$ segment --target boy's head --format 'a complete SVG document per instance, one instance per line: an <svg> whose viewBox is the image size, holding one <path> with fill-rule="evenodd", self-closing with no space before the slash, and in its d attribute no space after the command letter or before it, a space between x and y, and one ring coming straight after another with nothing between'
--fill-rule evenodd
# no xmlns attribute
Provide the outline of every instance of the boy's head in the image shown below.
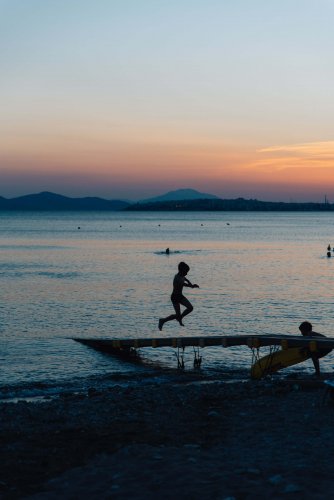
<svg viewBox="0 0 334 500"><path fill-rule="evenodd" d="M184 276L188 273L190 269L188 265L184 262L180 262L178 266L179 273Z"/></svg>
<svg viewBox="0 0 334 500"><path fill-rule="evenodd" d="M306 321L305 321L300 324L299 329L302 334L303 335L307 335L311 333L312 331L312 324L310 322Z"/></svg>

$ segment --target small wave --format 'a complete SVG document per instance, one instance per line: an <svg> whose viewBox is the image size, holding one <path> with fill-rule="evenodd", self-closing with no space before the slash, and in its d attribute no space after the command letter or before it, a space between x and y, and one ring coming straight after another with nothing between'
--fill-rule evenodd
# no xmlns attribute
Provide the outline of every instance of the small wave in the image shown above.
<svg viewBox="0 0 334 500"><path fill-rule="evenodd" d="M43 245L33 244L35 245L29 244L24 245L22 244L0 244L0 249L9 250L7 249L24 250L47 250L64 249L71 248L67 246L53 245Z"/></svg>
<svg viewBox="0 0 334 500"><path fill-rule="evenodd" d="M40 272L36 273L37 275L46 277L50 278L61 279L71 279L76 278L80 276L80 273L76 272L50 272L42 271L44 272Z"/></svg>
<svg viewBox="0 0 334 500"><path fill-rule="evenodd" d="M26 271L32 269L41 268L45 268L46 266L47 265L33 262L3 262L1 263L0 264L0 270L3 271L12 271L24 269L22 270Z"/></svg>
<svg viewBox="0 0 334 500"><path fill-rule="evenodd" d="M222 373L206 373L202 371L192 370L181 372L176 368L172 369L156 368L152 367L143 371L136 371L128 373L118 374L116 373L93 376L82 378L75 378L63 383L43 382L34 382L9 385L0 387L0 403L8 403L29 402L36 403L49 401L51 399L75 397L79 395L86 395L94 392L107 391L116 386L127 387L133 387L147 385L154 385L158 386L164 384L184 384L220 380Z"/></svg>
<svg viewBox="0 0 334 500"><path fill-rule="evenodd" d="M32 382L2 386L0 386L0 402L16 403L21 401L32 402L41 402L61 397L69 397L81 394L86 394L91 391L104 391L115 386L134 386L153 383L158 385L162 383L170 382L173 377L177 377L178 374L176 370L167 371L162 369L158 370L150 368L143 371L135 371L121 374L117 373L75 378L62 383L52 382Z"/></svg>
<svg viewBox="0 0 334 500"><path fill-rule="evenodd" d="M62 272L53 271L39 270L50 266L34 264L15 264L17 263L9 264L8 263L2 264L0 262L0 270L4 277L19 278L37 276L52 278L57 279L70 279L77 278L82 276L82 274L76 271Z"/></svg>

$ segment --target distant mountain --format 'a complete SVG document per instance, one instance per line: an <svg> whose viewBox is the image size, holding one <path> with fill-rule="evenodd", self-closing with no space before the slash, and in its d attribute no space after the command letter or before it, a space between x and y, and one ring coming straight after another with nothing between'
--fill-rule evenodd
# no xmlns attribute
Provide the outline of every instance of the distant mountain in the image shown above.
<svg viewBox="0 0 334 500"><path fill-rule="evenodd" d="M36 211L93 211L108 210L113 211L126 209L130 204L124 201L118 200L107 200L96 197L72 198L49 192L42 192L38 194L32 194L10 199L0 197L0 210L20 210L25 211L27 210Z"/></svg>
<svg viewBox="0 0 334 500"><path fill-rule="evenodd" d="M170 191L165 194L155 197L139 201L139 203L151 203L171 201L191 200L208 199L220 199L216 196L211 194L206 193L202 193L193 189L188 188L184 189L179 189L174 191Z"/></svg>
<svg viewBox="0 0 334 500"><path fill-rule="evenodd" d="M122 210L155 211L334 211L334 204L310 202L270 202L253 199L246 200L242 198L232 199L221 199L216 196L189 189L180 189L155 198L151 198L148 202L132 203L121 200L108 200L96 197L72 198L49 192L42 192L38 194L32 194L10 199L0 196L0 211L96 211L118 211Z"/></svg>

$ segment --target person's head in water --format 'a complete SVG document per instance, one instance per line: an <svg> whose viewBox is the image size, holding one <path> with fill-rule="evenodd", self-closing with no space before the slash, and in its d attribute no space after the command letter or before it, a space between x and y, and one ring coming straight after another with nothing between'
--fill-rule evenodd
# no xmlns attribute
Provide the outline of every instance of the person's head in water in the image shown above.
<svg viewBox="0 0 334 500"><path fill-rule="evenodd" d="M190 269L190 267L184 262L180 262L178 266L179 273L183 276L186 276Z"/></svg>
<svg viewBox="0 0 334 500"><path fill-rule="evenodd" d="M299 329L302 334L303 335L307 336L308 335L312 332L312 324L310 322L306 321L305 321L300 324Z"/></svg>

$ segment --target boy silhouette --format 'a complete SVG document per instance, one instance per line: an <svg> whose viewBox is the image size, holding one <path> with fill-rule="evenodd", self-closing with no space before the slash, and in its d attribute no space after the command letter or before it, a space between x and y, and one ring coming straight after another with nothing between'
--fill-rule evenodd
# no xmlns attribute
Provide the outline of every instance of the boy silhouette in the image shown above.
<svg viewBox="0 0 334 500"><path fill-rule="evenodd" d="M181 326L184 326L182 319L187 315L193 311L193 307L189 300L184 296L182 292L184 286L192 288L199 288L198 284L192 284L186 277L190 269L188 265L184 262L180 262L178 266L178 273L174 276L173 283L173 291L171 295L171 299L173 306L175 310L175 314L173 314L165 318L160 318L158 325L160 332L164 324L164 323L173 320L177 320ZM182 305L186 308L181 314L181 305Z"/></svg>
<svg viewBox="0 0 334 500"><path fill-rule="evenodd" d="M312 353L311 359L312 359L315 370L317 376L320 376L320 367L319 358L320 358L328 354L333 349L327 348L328 349L324 348L323 349L319 349L319 351L314 353ZM317 333L318 332L313 331L313 328L311 323L307 321L305 321L300 324L299 329L300 331L303 336L316 337L325 337L325 335Z"/></svg>

